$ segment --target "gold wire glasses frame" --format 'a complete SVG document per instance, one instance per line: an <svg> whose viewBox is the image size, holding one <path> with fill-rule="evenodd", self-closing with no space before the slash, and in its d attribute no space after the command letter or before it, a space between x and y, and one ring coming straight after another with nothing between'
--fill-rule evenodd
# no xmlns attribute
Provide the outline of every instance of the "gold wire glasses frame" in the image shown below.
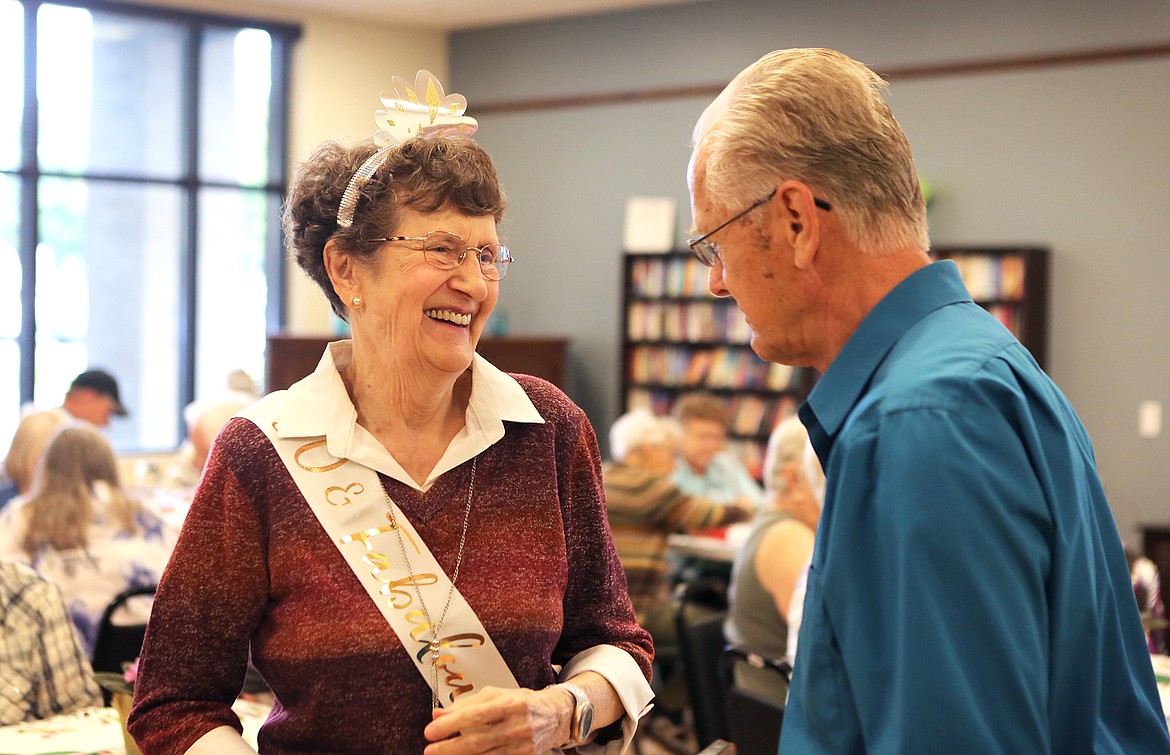
<svg viewBox="0 0 1170 755"><path fill-rule="evenodd" d="M454 269L461 265L469 252L474 251L482 274L486 280L498 281L504 278L511 264L514 260L508 247L502 244L492 243L479 247L470 246L458 235L443 231L432 231L421 237L395 236L370 239L365 240L371 242L402 242L417 250L421 250L427 263L435 268L445 270Z"/></svg>
<svg viewBox="0 0 1170 755"><path fill-rule="evenodd" d="M777 194L777 189L773 188L767 195L755 201L746 208L712 230L693 240L688 241L688 246L699 262L705 266L710 267L717 261L721 259L720 251L716 244L708 240L716 233L744 217L753 210L769 202ZM832 205L824 200L814 197L814 204L821 209L828 211L832 209Z"/></svg>

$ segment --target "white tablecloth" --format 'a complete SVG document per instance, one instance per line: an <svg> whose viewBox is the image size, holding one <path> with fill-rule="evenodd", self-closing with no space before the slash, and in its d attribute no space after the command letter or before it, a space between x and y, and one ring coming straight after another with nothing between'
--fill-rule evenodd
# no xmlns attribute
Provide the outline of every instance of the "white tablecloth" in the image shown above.
<svg viewBox="0 0 1170 755"><path fill-rule="evenodd" d="M0 755L124 755L124 746L118 713L112 708L88 708L77 712L39 721L0 727ZM269 705L239 700L232 707L243 723L245 740L255 748L257 732L271 709Z"/></svg>

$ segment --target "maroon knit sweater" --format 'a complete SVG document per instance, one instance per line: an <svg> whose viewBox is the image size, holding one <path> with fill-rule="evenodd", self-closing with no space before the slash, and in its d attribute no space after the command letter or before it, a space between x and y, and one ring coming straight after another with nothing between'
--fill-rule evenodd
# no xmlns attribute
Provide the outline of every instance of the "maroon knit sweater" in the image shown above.
<svg viewBox="0 0 1170 755"><path fill-rule="evenodd" d="M312 513L268 440L250 421L234 419L217 440L172 559L160 583L144 647L129 728L145 754L182 753L209 730L222 725L239 726L229 707L241 688L249 653L277 696L276 707L258 736L262 753L420 753L426 745L422 732L431 719L430 691L395 635ZM547 423L507 423L505 437L479 455L473 505L458 585L522 687L540 689L555 681L553 668L590 646L607 643L629 652L649 678L652 649L649 635L636 624L623 573L608 530L597 440L583 412L550 383L527 376L515 376ZM444 474L426 494L384 476L383 483L449 575L454 569L471 468L470 461Z"/></svg>

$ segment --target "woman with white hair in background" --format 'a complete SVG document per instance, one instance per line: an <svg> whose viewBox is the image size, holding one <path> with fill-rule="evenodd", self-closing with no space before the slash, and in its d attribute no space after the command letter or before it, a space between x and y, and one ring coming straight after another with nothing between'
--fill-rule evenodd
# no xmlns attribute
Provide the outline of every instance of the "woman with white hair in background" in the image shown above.
<svg viewBox="0 0 1170 755"><path fill-rule="evenodd" d="M724 630L728 641L739 647L767 658L793 661L804 593L803 583L811 556L824 485L824 475L809 443L807 432L795 414L778 424L769 439L764 463L766 499L765 506L756 515L734 561L729 596L729 612ZM736 685L782 705L787 697L787 684L777 673L738 661L733 670Z"/></svg>
<svg viewBox="0 0 1170 755"><path fill-rule="evenodd" d="M673 622L668 599L669 587L666 538L668 534L709 529L746 520L752 515L747 505L717 503L701 497L687 495L676 486L672 479L680 433L676 420L656 416L645 410L634 410L618 418L611 427L610 437L613 460L603 471L609 519L616 547L626 573L628 588L639 622L659 641L667 637L673 641Z"/></svg>

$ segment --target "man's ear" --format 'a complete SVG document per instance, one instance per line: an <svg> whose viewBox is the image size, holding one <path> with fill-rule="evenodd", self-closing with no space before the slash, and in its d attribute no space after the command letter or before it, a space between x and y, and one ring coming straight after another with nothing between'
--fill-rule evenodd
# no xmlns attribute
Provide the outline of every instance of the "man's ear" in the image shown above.
<svg viewBox="0 0 1170 755"><path fill-rule="evenodd" d="M810 187L800 181L788 180L779 185L776 197L773 201L774 227L784 234L787 242L794 249L794 264L797 269L808 269L816 255L820 245L820 219L816 212L814 196Z"/></svg>
<svg viewBox="0 0 1170 755"><path fill-rule="evenodd" d="M343 253L335 241L331 239L326 244L323 251L323 262L335 292L343 302L348 302L351 297L360 291L360 284L357 278L357 264L350 254Z"/></svg>

